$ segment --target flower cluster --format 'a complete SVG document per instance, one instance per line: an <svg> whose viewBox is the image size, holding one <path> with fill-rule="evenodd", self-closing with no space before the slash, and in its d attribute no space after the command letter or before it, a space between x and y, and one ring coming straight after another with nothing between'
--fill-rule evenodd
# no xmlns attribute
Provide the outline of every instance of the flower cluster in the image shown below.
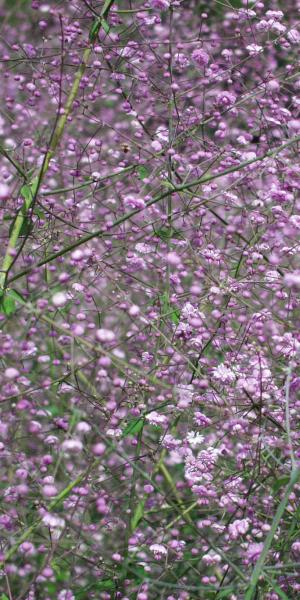
<svg viewBox="0 0 300 600"><path fill-rule="evenodd" d="M300 142L299 0L240 0L205 2L193 0L6 1L0 5L1 46L0 183L1 248L0 283L0 435L1 479L0 502L2 598L24 600L128 600L255 599L299 598L300 390L299 248L300 208L299 146Z"/></svg>

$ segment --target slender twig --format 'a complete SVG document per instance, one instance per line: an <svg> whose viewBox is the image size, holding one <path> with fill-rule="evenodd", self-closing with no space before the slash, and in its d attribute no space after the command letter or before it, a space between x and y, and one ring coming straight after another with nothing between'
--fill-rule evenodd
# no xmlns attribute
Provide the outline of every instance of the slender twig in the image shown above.
<svg viewBox="0 0 300 600"><path fill-rule="evenodd" d="M48 506L48 511L52 511L64 500L69 496L73 489L81 483L92 469L94 469L99 463L101 459L96 459L93 463L74 480L65 487L54 499ZM4 565L8 561L12 558L22 543L27 540L32 533L43 523L43 516L34 522L30 527L28 527L5 554L3 559L0 562L0 567Z"/></svg>
<svg viewBox="0 0 300 600"><path fill-rule="evenodd" d="M50 143L37 178L28 186L28 190L22 206L15 219L0 273L0 289L4 290L6 286L9 272L15 261L15 251L22 227L34 203L43 180L49 168L50 162L53 157L63 135L66 124L72 110L74 103L79 91L81 82L91 55L93 46L91 44L84 50L81 63L77 71L62 114L57 119L51 138ZM114 0L106 0L101 13L101 17L96 19L94 35L92 42L94 42L102 24L102 19L106 18Z"/></svg>
<svg viewBox="0 0 300 600"><path fill-rule="evenodd" d="M292 470L296 470L296 462L294 453L291 433L290 420L290 402L289 404L290 396L290 387L294 363L295 362L291 361L288 368L286 380L285 385L285 421L287 437L290 454L291 458Z"/></svg>
<svg viewBox="0 0 300 600"><path fill-rule="evenodd" d="M113 222L109 229L111 230L143 211L147 208L157 203L163 199L169 197L170 194L174 194L185 190L189 190L195 186L206 183L227 175L241 170L253 164L275 156L288 147L296 143L300 142L300 136L296 136L280 146L260 156L242 162L212 175L207 175L178 186L173 185L169 183L171 188L145 203L145 207L139 209L135 209L126 213L121 217ZM95 238L103 236L106 232L101 229L90 233L57 252L52 254L34 265L21 271L12 277L9 282L10 283L28 274L34 269L42 266L51 262L57 258L66 254L83 244Z"/></svg>
<svg viewBox="0 0 300 600"><path fill-rule="evenodd" d="M281 519L289 500L290 495L294 487L298 483L300 476L300 468L295 468L291 473L290 479L283 497L278 507L270 529L267 536L261 553L257 561L251 576L249 585L244 600L252 600L255 596L257 584L262 573L265 562Z"/></svg>
<svg viewBox="0 0 300 600"><path fill-rule="evenodd" d="M26 182L28 179L28 175L21 165L8 153L2 145L0 145L0 154L2 154L15 168L19 174Z"/></svg>

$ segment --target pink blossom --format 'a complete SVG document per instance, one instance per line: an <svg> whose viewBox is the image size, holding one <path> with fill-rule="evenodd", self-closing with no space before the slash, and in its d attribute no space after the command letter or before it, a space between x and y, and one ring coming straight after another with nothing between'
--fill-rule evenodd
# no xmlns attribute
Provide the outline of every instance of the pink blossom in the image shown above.
<svg viewBox="0 0 300 600"><path fill-rule="evenodd" d="M195 62L200 66L206 66L209 62L209 55L201 48L197 49L195 49L192 54L192 57Z"/></svg>
<svg viewBox="0 0 300 600"><path fill-rule="evenodd" d="M234 540L243 535L248 531L249 527L249 519L237 519L230 524L228 528L229 530L229 534L230 538Z"/></svg>
<svg viewBox="0 0 300 600"><path fill-rule="evenodd" d="M251 44L246 47L250 55L251 56L255 56L259 54L263 51L263 47L256 44Z"/></svg>
<svg viewBox="0 0 300 600"><path fill-rule="evenodd" d="M300 271L292 271L294 272L286 273L284 277L284 282L287 287L288 287L300 288Z"/></svg>
<svg viewBox="0 0 300 600"><path fill-rule="evenodd" d="M103 343L107 342L111 342L115 340L115 335L113 331L108 329L103 328L96 330L96 336L99 341Z"/></svg>
<svg viewBox="0 0 300 600"><path fill-rule="evenodd" d="M287 37L291 44L298 45L300 42L300 35L299 31L295 29L291 29L287 34Z"/></svg>
<svg viewBox="0 0 300 600"><path fill-rule="evenodd" d="M56 292L52 297L52 304L56 307L58 308L62 307L66 304L68 299L66 294L63 292Z"/></svg>
<svg viewBox="0 0 300 600"><path fill-rule="evenodd" d="M8 185L7 185L4 183L0 182L0 200L5 200L9 198L10 191Z"/></svg>
<svg viewBox="0 0 300 600"><path fill-rule="evenodd" d="M236 96L232 92L228 92L224 91L224 92L219 93L216 98L216 105L220 107L221 108L226 108L233 105L236 101Z"/></svg>
<svg viewBox="0 0 300 600"><path fill-rule="evenodd" d="M299 76L297 66L300 31L297 15L300 0L271 1L203 2L176 0L51 2L46 0L3 1L0 10L1 29L0 202L2 252L0 270L0 442L2 487L0 521L3 532L0 558L13 598L73 600L75 596L148 600L164 596L169 600L186 600L190 594L213 597L218 590L243 599L289 481L292 448L296 467L300 460L299 414L300 364L299 300L300 274ZM290 529L300 488L295 483L266 561L280 571L276 590L262 577L253 591L267 600L277 600L279 588L291 598L299 598L300 586L294 571L285 569L300 557L300 538ZM244 571L241 579L234 565Z"/></svg>
<svg viewBox="0 0 300 600"><path fill-rule="evenodd" d="M160 10L165 10L169 8L170 4L170 0L150 0L150 4L152 8L156 8Z"/></svg>
<svg viewBox="0 0 300 600"><path fill-rule="evenodd" d="M257 543L253 542L254 543L249 543L249 544L246 551L246 556L247 560L251 563L255 563L258 559L263 549L263 543L261 542Z"/></svg>
<svg viewBox="0 0 300 600"><path fill-rule="evenodd" d="M166 424L167 423L167 419L165 415L161 414L156 411L152 411L147 415L146 416L146 420L152 425L158 426L162 426Z"/></svg>
<svg viewBox="0 0 300 600"><path fill-rule="evenodd" d="M159 560L163 558L167 555L167 549L164 545L156 543L150 546L150 551L153 553L156 560Z"/></svg>
<svg viewBox="0 0 300 600"><path fill-rule="evenodd" d="M11 380L15 379L19 376L19 372L16 368L10 367L6 369L5 370L4 374L7 379Z"/></svg>

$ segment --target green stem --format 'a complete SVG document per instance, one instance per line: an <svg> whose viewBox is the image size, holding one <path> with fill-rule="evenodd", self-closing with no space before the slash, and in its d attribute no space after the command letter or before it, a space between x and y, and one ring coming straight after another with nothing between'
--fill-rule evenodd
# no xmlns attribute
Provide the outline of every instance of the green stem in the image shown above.
<svg viewBox="0 0 300 600"><path fill-rule="evenodd" d="M48 506L48 510L50 511L56 508L61 502L67 498L73 489L75 487L80 484L90 471L93 468L99 464L100 460L96 459L91 466L90 466L74 480L61 491ZM27 540L30 535L42 524L43 518L41 517L34 522L30 527L28 527L7 552L4 557L2 561L0 561L0 567L2 567L7 561L11 559L22 543Z"/></svg>
<svg viewBox="0 0 300 600"><path fill-rule="evenodd" d="M24 170L20 164L8 153L2 145L0 145L0 154L2 154L15 168L19 174L21 176L22 176L25 181L27 181L28 177L28 175Z"/></svg>
<svg viewBox="0 0 300 600"><path fill-rule="evenodd" d="M266 158L273 157L280 152L291 145L300 142L300 136L296 136L284 144L272 150L261 156L241 162L239 165L234 165L218 173L201 177L190 182L179 186L174 186L166 191L155 197L146 203L144 208L140 209L135 209L126 213L111 224L110 231L137 214L156 203L172 194L187 190L195 186L212 181L216 179L241 170L257 162L262 161ZM59 251L50 255L33 266L23 270L10 279L10 283L18 279L31 272L33 268L40 267L73 250L79 246L97 237L103 236L106 233L100 229L90 233Z"/></svg>
<svg viewBox="0 0 300 600"><path fill-rule="evenodd" d="M0 289L4 290L6 286L8 274L15 260L14 257L16 247L23 223L28 214L30 209L34 202L43 179L49 168L50 162L54 155L58 145L62 137L67 120L69 117L75 100L78 94L80 84L86 69L92 50L92 44L84 50L82 61L77 71L62 114L57 121L52 135L51 140L37 179L37 183L26 198L15 220L10 237L0 273ZM96 19L97 23L97 35L102 24L101 17L105 19L114 1L114 0L106 0L102 10L100 19Z"/></svg>
<svg viewBox="0 0 300 600"><path fill-rule="evenodd" d="M287 435L287 439L291 458L292 470L296 470L296 462L294 453L293 448L293 444L291 430L290 400L290 386L292 377L293 365L293 361L291 361L289 365L285 385L285 422Z"/></svg>
<svg viewBox="0 0 300 600"><path fill-rule="evenodd" d="M127 172L135 169L139 164L135 164L124 168L119 171L108 174L96 180L94 179L90 179L80 184L71 187L63 188L59 188L42 192L42 196L50 196L59 194L76 190L84 188L94 183L96 185L108 179L114 178Z"/></svg>
<svg viewBox="0 0 300 600"><path fill-rule="evenodd" d="M124 375L129 376L129 375L136 384L141 378L141 371L123 359L119 359L111 352L104 349L100 344L94 345L96 344L73 334L61 325L55 320L45 315L41 311L37 309L30 303L20 297L14 297L14 300L21 305L30 313L37 315L40 320L46 323L61 333L78 341L78 343L90 350L94 354L95 351L110 357L113 365L117 369ZM163 381L148 373L147 376L148 380L153 384L169 390L170 386ZM135 374L138 379L134 380L133 375ZM8 297L10 294L10 290L7 291Z"/></svg>
<svg viewBox="0 0 300 600"><path fill-rule="evenodd" d="M175 504L176 510L180 516L185 522L194 527L194 523L192 519L188 513L190 512L184 509L184 504L177 490L175 483L172 478L167 468L164 463L160 463L159 468L165 480L171 488L174 495L176 499L177 504ZM242 571L233 563L227 555L210 540L203 538L209 545L212 548L221 555L224 560L229 564L238 576L244 581L246 581L246 577ZM168 497L166 502L171 503Z"/></svg>
<svg viewBox="0 0 300 600"><path fill-rule="evenodd" d="M29 210L32 203L33 195L31 188L30 188L30 193L25 195L25 198L23 204L14 221L8 244L5 255L3 260L2 267L0 274L0 291L5 289L6 284L7 276L12 265L14 261L15 250L20 233L23 225L27 216Z"/></svg>
<svg viewBox="0 0 300 600"><path fill-rule="evenodd" d="M300 477L300 467L291 472L291 476L284 495L278 507L269 532L267 536L261 553L252 573L249 586L246 592L245 599L243 600L252 600L255 594L258 581L263 569L264 564L272 544L272 542L283 514L289 501L289 497L293 489Z"/></svg>
<svg viewBox="0 0 300 600"><path fill-rule="evenodd" d="M127 528L125 534L125 548L123 560L122 572L121 581L124 582L128 575L129 563L129 540L133 532L132 521L135 509L136 503L136 494L137 472L138 471L134 470L133 471L129 501L128 521ZM142 438L143 432L143 427L138 435L138 443L136 447L135 455L136 461L141 453Z"/></svg>

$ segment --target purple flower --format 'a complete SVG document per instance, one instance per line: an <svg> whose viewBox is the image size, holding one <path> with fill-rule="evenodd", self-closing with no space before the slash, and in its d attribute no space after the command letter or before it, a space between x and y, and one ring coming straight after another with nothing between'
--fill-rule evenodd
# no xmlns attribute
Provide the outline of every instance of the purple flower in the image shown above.
<svg viewBox="0 0 300 600"><path fill-rule="evenodd" d="M209 62L209 55L201 48L197 49L195 49L192 54L192 57L195 62L200 66L204 66L205 68Z"/></svg>

